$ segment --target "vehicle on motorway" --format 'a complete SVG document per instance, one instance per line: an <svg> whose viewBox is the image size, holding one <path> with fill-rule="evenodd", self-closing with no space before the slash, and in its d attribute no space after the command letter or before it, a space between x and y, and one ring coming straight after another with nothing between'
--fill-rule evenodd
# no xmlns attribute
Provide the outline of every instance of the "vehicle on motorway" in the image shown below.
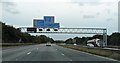
<svg viewBox="0 0 120 63"><path fill-rule="evenodd" d="M86 45L89 47L94 47L94 45L89 43L89 44Z"/></svg>
<svg viewBox="0 0 120 63"><path fill-rule="evenodd" d="M47 43L46 46L51 46L51 43Z"/></svg>
<svg viewBox="0 0 120 63"><path fill-rule="evenodd" d="M77 45L75 42L74 45Z"/></svg>
<svg viewBox="0 0 120 63"><path fill-rule="evenodd" d="M87 42L87 46L90 47L102 47L103 45L102 41L99 39L91 39L93 40L88 40Z"/></svg>

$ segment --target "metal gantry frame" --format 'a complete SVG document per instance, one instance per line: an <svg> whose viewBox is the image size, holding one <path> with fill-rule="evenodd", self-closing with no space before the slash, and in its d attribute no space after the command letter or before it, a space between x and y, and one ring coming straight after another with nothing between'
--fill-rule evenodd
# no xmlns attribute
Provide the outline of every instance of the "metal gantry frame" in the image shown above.
<svg viewBox="0 0 120 63"><path fill-rule="evenodd" d="M20 27L20 29L22 32L33 33L51 33L64 34L92 34L103 35L103 46L107 46L107 29L105 28L47 28L33 27ZM35 32L27 31L27 28L36 28L37 31ZM39 29L44 29L41 31L39 31ZM47 31L47 29L50 29L50 31ZM53 29L57 29L57 31L56 31Z"/></svg>

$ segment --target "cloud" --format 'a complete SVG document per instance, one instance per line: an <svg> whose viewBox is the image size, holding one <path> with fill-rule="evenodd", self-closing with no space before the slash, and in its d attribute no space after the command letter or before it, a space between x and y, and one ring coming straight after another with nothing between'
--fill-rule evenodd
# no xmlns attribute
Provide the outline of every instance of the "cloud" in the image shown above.
<svg viewBox="0 0 120 63"><path fill-rule="evenodd" d="M90 4L94 5L92 4L98 4L96 1L98 0L89 0L91 1L87 0L71 0L71 3L77 4L81 6L84 6L89 4L92 5Z"/></svg>
<svg viewBox="0 0 120 63"><path fill-rule="evenodd" d="M70 1L81 2L99 2L99 0L72 0Z"/></svg>
<svg viewBox="0 0 120 63"><path fill-rule="evenodd" d="M113 21L113 18L107 18L106 21Z"/></svg>
<svg viewBox="0 0 120 63"><path fill-rule="evenodd" d="M91 18L95 18L95 16L91 15L85 15L82 17L86 19Z"/></svg>
<svg viewBox="0 0 120 63"><path fill-rule="evenodd" d="M2 2L3 10L4 10L10 13L14 14L18 14L19 12L16 8L16 4L13 2Z"/></svg>
<svg viewBox="0 0 120 63"><path fill-rule="evenodd" d="M99 0L71 0L71 3L77 4L81 6L86 6L84 5L91 6L102 5L103 4L108 6L113 2L102 2Z"/></svg>

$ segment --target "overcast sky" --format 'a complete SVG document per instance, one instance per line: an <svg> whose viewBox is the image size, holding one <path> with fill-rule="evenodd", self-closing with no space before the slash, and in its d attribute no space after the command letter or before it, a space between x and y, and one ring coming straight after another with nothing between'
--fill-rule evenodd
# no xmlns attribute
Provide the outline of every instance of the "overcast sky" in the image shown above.
<svg viewBox="0 0 120 63"><path fill-rule="evenodd" d="M32 19L35 18L43 18L43 16L48 15L52 16L51 15L56 17L55 20L55 22L60 23L61 27L81 27L79 28L88 27L94 27L107 28L108 30L108 34L110 34L114 32L118 31L118 1L120 0L2 0L2 2L0 4L2 4L2 16L0 16L0 19L4 22L8 24L12 25L16 27L25 26L32 26ZM62 38L64 39L69 38L67 37L69 36L63 36L65 37L61 37L62 40ZM69 35L70 38L77 35ZM54 36L56 39L56 36L54 35L49 35L52 37ZM58 38L60 38L59 36Z"/></svg>

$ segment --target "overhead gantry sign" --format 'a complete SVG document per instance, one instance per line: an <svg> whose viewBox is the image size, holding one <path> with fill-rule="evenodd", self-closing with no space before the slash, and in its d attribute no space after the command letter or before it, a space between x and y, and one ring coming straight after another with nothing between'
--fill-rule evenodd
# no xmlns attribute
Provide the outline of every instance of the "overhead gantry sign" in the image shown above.
<svg viewBox="0 0 120 63"><path fill-rule="evenodd" d="M107 46L107 29L105 28L60 28L59 23L54 23L54 16L44 16L44 19L40 20L40 19L35 20L37 19L33 19L33 27L20 27L20 29L22 32L33 33L49 33L64 34L92 34L103 35L103 46ZM46 25L47 24L49 25Z"/></svg>

